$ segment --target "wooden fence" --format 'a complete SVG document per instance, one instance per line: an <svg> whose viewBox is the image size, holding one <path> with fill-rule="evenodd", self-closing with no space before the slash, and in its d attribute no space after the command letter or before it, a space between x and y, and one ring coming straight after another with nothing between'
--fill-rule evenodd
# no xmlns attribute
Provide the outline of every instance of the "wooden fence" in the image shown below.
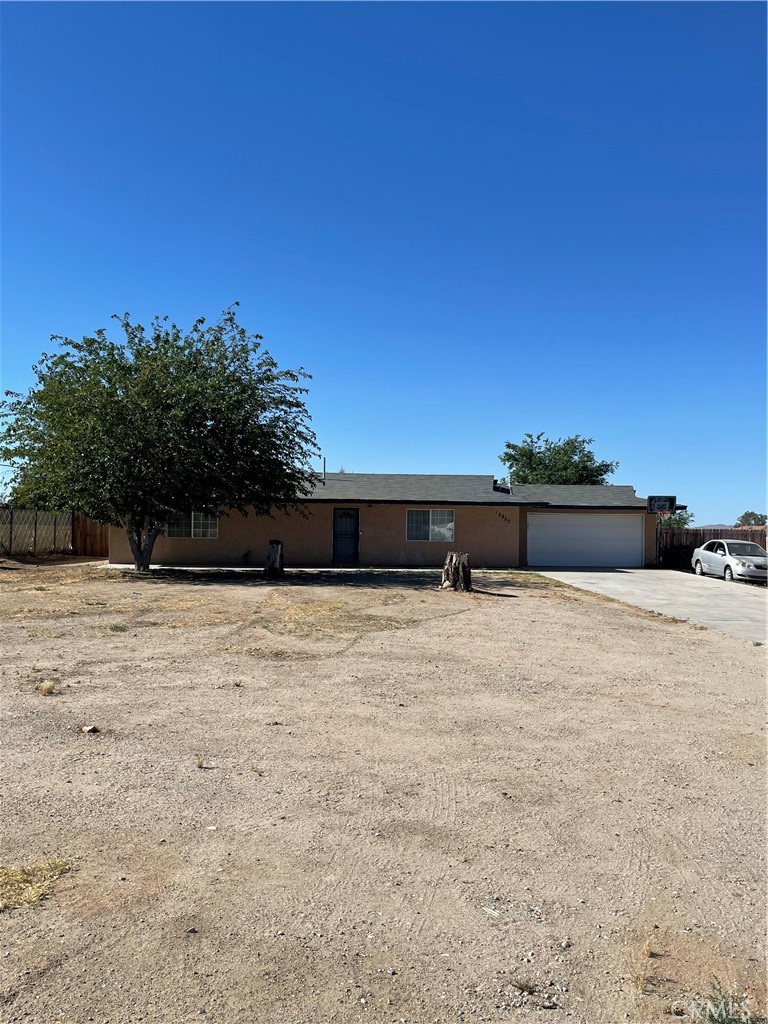
<svg viewBox="0 0 768 1024"><path fill-rule="evenodd" d="M71 554L98 557L106 557L108 553L108 528L86 517L75 515L70 511L53 512L4 506L0 510L0 554L6 557L54 554Z"/></svg>
<svg viewBox="0 0 768 1024"><path fill-rule="evenodd" d="M693 551L710 540L729 537L756 543L766 548L766 527L713 529L699 528L689 528L661 530L659 553L660 566L670 568L690 571Z"/></svg>
<svg viewBox="0 0 768 1024"><path fill-rule="evenodd" d="M84 516L75 515L73 525L73 537L72 542L73 554L84 556L107 557L109 552L109 527Z"/></svg>

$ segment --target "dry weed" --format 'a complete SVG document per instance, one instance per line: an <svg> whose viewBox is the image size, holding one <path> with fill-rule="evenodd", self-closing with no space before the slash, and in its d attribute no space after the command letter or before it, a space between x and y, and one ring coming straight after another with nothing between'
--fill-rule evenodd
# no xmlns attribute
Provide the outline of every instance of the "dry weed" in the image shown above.
<svg viewBox="0 0 768 1024"><path fill-rule="evenodd" d="M233 618L230 612L223 611L218 613L214 613L207 616L201 616L191 619L182 619L168 622L164 624L167 629L198 628L209 626L231 625L241 621L237 618Z"/></svg>
<svg viewBox="0 0 768 1024"><path fill-rule="evenodd" d="M16 866L0 867L0 912L24 906L31 906L48 895L51 885L56 879L70 870L73 862L62 859L55 858L23 867Z"/></svg>
<svg viewBox="0 0 768 1024"><path fill-rule="evenodd" d="M305 603L295 603L279 595L264 603L256 612L259 617L259 625L270 632L310 639L344 636L358 638L368 633L402 629L413 624L413 619L403 620L357 611L342 601L313 601Z"/></svg>
<svg viewBox="0 0 768 1024"><path fill-rule="evenodd" d="M161 600L163 607L173 611L205 606L213 603L209 597L203 596L198 593L187 597L179 596L172 596L168 598L163 597Z"/></svg>
<svg viewBox="0 0 768 1024"><path fill-rule="evenodd" d="M640 994L647 994L649 981L647 975L643 972L638 972L629 976L629 980L632 986L637 989Z"/></svg>
<svg viewBox="0 0 768 1024"><path fill-rule="evenodd" d="M312 653L275 648L268 648L256 646L228 646L221 649L229 654L242 655L274 660L310 660L318 656Z"/></svg>
<svg viewBox="0 0 768 1024"><path fill-rule="evenodd" d="M658 958L659 954L654 950L650 938L645 941L645 942L642 948L642 954L645 958L649 959L653 959Z"/></svg>
<svg viewBox="0 0 768 1024"><path fill-rule="evenodd" d="M35 691L42 696L48 696L57 694L56 684L50 680L44 680L37 683L35 687Z"/></svg>
<svg viewBox="0 0 768 1024"><path fill-rule="evenodd" d="M27 606L23 606L15 609L3 609L0 614L8 618L16 619L35 618L52 618L57 619L72 615L77 615L81 613L67 609L58 609L41 607L39 608L32 608Z"/></svg>

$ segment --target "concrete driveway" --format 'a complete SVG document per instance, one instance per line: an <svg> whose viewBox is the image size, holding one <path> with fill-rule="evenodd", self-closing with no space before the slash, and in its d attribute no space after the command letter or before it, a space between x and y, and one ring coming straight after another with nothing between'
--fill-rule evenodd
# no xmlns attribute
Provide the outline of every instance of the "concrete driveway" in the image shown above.
<svg viewBox="0 0 768 1024"><path fill-rule="evenodd" d="M768 607L766 587L752 584L730 583L711 577L703 578L671 570L635 569L579 570L541 571L542 575L578 588L608 596L638 607L688 621L753 642L766 643L766 612Z"/></svg>

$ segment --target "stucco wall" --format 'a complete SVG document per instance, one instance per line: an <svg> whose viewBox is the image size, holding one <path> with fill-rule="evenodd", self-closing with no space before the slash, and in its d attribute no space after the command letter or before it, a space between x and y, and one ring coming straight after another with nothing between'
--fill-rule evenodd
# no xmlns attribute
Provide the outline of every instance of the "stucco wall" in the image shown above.
<svg viewBox="0 0 768 1024"><path fill-rule="evenodd" d="M406 508L427 508L431 506L415 505L411 506L400 505L360 506L360 563L372 565L413 566L443 566L448 550L469 552L471 566L509 567L518 565L519 537L518 531L519 509L488 506L455 506L454 541L450 543L406 541Z"/></svg>
<svg viewBox="0 0 768 1024"><path fill-rule="evenodd" d="M652 515L645 513L645 542L644 546L645 556L645 566L650 567L654 566L658 563L657 554L656 514Z"/></svg>
<svg viewBox="0 0 768 1024"><path fill-rule="evenodd" d="M406 511L408 507L429 508L425 505L329 504L309 505L307 516L276 514L274 518L250 516L244 518L235 512L219 519L219 536L216 540L159 537L153 553L153 562L167 565L228 566L263 566L269 539L283 540L287 566L328 566L333 564L333 508L358 508L360 521L359 565L367 566L442 566L448 549L469 552L471 566L503 568L527 565L527 509L518 507L455 506L455 540L451 543L406 541ZM132 558L125 533L113 527L110 531L110 562L131 564ZM645 566L656 564L656 516L645 514ZM610 515L638 515L637 511L631 512L615 511Z"/></svg>
<svg viewBox="0 0 768 1024"><path fill-rule="evenodd" d="M157 539L152 558L153 562L168 565L196 565L263 566L269 539L283 540L286 566L325 566L333 564L333 508L358 508L360 523L360 565L385 566L442 566L448 550L468 551L471 566L510 567L519 565L519 508L498 508L491 506L453 506L455 517L455 540L451 543L406 541L406 511L408 507L421 508L438 507L426 505L339 504L308 505L308 516L276 514L274 518L250 516L244 518L235 512L219 519L219 539L170 538L163 536ZM110 561L114 563L132 563L132 557L125 532L114 528L110 529Z"/></svg>

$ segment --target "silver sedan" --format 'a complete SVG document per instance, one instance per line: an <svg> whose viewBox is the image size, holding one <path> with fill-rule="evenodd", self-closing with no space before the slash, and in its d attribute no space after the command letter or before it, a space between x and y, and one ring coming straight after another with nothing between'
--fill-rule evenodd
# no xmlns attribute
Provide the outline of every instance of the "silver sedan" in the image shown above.
<svg viewBox="0 0 768 1024"><path fill-rule="evenodd" d="M768 577L767 559L768 554L764 548L755 543L740 540L724 538L711 541L694 550L691 563L696 575L715 575L729 581L737 578L757 582L765 582Z"/></svg>

